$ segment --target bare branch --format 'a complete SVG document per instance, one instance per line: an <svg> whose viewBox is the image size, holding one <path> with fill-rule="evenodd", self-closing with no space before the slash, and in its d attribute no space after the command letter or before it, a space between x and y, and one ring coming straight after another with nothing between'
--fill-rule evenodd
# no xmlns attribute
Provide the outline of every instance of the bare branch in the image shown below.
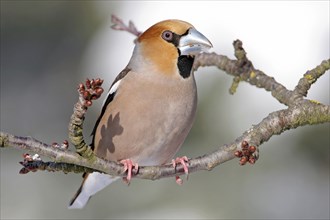
<svg viewBox="0 0 330 220"><path fill-rule="evenodd" d="M241 61L237 60L232 60L225 56L214 53L205 53L197 55L194 65L194 69L196 70L200 67L207 66L215 66L222 70L228 74L233 76L236 84L240 81L245 81L260 88L264 88L266 91L270 91L273 97L277 99L279 102L288 106L297 104L295 103L303 98L301 96L305 96L312 83L313 83L330 68L330 60L325 60L318 66L314 70L308 71L300 81L298 85L294 91L289 90L284 86L276 81L274 78L267 75L263 72L259 70L255 69L251 66L249 62L245 63ZM235 85L234 91L238 85Z"/></svg>
<svg viewBox="0 0 330 220"><path fill-rule="evenodd" d="M232 143L223 146L214 152L188 161L189 173L201 170L211 170L218 165L234 158L236 150L241 148L241 143L245 141L256 146L259 146L270 139L274 135L280 134L287 130L309 124L317 124L326 122L330 122L330 107L320 104L316 104L312 102L305 102L304 104L287 109L274 112L265 118L257 125L246 131ZM87 159L68 151L62 151L52 148L51 146L36 140L30 137L19 137L0 132L0 141L1 147L14 147L29 150L48 157L57 162L65 162L65 164L58 165L55 170L60 170L61 166L65 172L90 172L96 170L113 175L124 176L125 173L122 165L116 162L106 161L96 157L93 161ZM175 169L169 164L164 166L140 167L135 177L152 180L184 174L184 170L181 164ZM80 166L91 168L92 170L82 169ZM45 170L45 164L40 164L43 166L41 170Z"/></svg>
<svg viewBox="0 0 330 220"><path fill-rule="evenodd" d="M136 27L132 21L129 21L128 27L121 19L114 15L112 15L111 20L113 24L111 27L112 29L117 30L126 31L136 36L137 38L140 34L141 35L142 32L138 31Z"/></svg>
<svg viewBox="0 0 330 220"><path fill-rule="evenodd" d="M111 174L116 175L124 174L124 170L122 165L118 163L114 162L108 162L99 158L94 156L93 159L83 157L76 153L69 151L65 151L47 144L35 139L31 137L22 137L16 136L2 132L0 132L0 147L13 147L17 149L27 150L44 156L48 157L57 163L63 163L72 164L72 168L69 166L65 167L72 172L80 172L80 166L82 166L103 172L111 170ZM77 165L75 169L73 165Z"/></svg>
<svg viewBox="0 0 330 220"><path fill-rule="evenodd" d="M284 104L288 106L291 102L290 97L291 99L293 91L290 91L281 84L277 82L274 78L267 75L261 71L254 68L250 62L246 58L245 63L242 59L240 60L232 60L225 56L214 53L205 53L197 55L194 65L194 69L196 70L200 67L207 66L215 66L222 70L228 74L233 76L236 84L240 81L245 81L259 88L263 88L267 91L271 91L274 98L276 98L279 102ZM237 85L233 84L231 89L231 93L235 92ZM240 48L235 48L235 55L242 53L236 51Z"/></svg>
<svg viewBox="0 0 330 220"><path fill-rule="evenodd" d="M306 96L308 91L313 83L315 83L319 77L321 77L326 71L330 69L330 59L322 61L322 63L313 69L309 71L306 72L303 77L299 80L298 84L294 90L294 93L300 96L301 98Z"/></svg>

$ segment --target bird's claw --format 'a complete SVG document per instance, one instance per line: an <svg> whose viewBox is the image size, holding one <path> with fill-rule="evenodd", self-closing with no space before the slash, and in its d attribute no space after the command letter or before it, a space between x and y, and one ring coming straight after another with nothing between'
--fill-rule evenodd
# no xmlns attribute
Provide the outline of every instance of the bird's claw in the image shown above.
<svg viewBox="0 0 330 220"><path fill-rule="evenodd" d="M185 156L181 157L177 157L177 158L172 160L172 164L175 169L177 164L182 164L185 174L188 175L189 172L186 162L188 162L188 158Z"/></svg>
<svg viewBox="0 0 330 220"><path fill-rule="evenodd" d="M123 177L123 181L128 184L130 184L130 181L132 177L132 171L133 171L135 175L138 171L139 167L137 163L135 163L130 159L123 159L125 160L121 160L120 163L124 165L124 172L128 171L127 172L127 176L125 177Z"/></svg>
<svg viewBox="0 0 330 220"><path fill-rule="evenodd" d="M188 179L189 170L187 164L187 163L189 159L185 156L181 157L177 157L177 158L172 160L172 165L174 168L175 169L177 165L178 164L182 164L184 171L186 175L186 179ZM176 176L176 182L178 185L182 185L183 183L182 179L178 176Z"/></svg>
<svg viewBox="0 0 330 220"><path fill-rule="evenodd" d="M181 186L183 184L183 180L178 176L176 176L175 179L176 179L176 183Z"/></svg>

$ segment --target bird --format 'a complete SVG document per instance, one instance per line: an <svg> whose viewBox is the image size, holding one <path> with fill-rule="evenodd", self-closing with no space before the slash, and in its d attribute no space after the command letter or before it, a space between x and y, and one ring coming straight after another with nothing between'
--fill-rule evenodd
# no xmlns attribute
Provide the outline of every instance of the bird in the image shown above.
<svg viewBox="0 0 330 220"><path fill-rule="evenodd" d="M197 103L197 89L192 67L197 54L208 51L212 47L212 43L190 23L175 19L159 21L137 37L132 55L127 65L117 76L111 86L101 109L101 113L96 122L92 134L93 138L91 146L96 156L108 160L123 163L127 172L126 181L130 181L133 169L137 170L139 165L146 166L152 166L163 165L170 162L180 148L192 127L196 113ZM119 178L115 176L97 172L84 174L84 179L80 187L68 206L69 209L80 209L84 207L92 196ZM184 164L186 157L180 157L172 161L174 166L177 162Z"/></svg>

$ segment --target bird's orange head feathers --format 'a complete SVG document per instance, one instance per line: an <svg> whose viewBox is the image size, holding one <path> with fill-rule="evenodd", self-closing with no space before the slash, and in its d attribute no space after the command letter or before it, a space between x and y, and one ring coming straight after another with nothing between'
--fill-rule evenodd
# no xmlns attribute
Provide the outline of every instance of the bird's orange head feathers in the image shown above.
<svg viewBox="0 0 330 220"><path fill-rule="evenodd" d="M186 54L182 48L183 46L185 50L193 48L194 46L198 46L200 50L199 51L200 53L202 46L211 47L211 43L201 34L189 23L184 21L178 20L166 20L155 24L149 28L143 33L138 37L137 42L140 51L139 55L140 55L150 63L154 65L160 73L170 76L178 75L178 58L183 55L187 55L192 58L195 54ZM189 41L183 39L185 38L191 38L192 35L194 37ZM197 37L190 33L192 31L196 34L197 32ZM202 41L197 41L200 39Z"/></svg>

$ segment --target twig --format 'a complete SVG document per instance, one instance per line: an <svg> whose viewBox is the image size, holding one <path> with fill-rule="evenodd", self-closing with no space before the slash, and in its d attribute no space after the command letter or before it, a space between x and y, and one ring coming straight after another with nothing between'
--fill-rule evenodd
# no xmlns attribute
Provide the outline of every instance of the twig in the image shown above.
<svg viewBox="0 0 330 220"><path fill-rule="evenodd" d="M83 124L84 120L88 107L92 105L92 100L98 99L101 95L103 93L103 89L101 87L103 80L99 79L93 80L86 79L85 85L81 83L78 88L79 97L78 101L74 106L74 110L72 115L70 119L69 128L69 137L72 143L75 147L78 154L92 161L95 160L95 156L91 148L85 142L83 136Z"/></svg>
<svg viewBox="0 0 330 220"><path fill-rule="evenodd" d="M111 20L113 24L111 27L112 29L117 30L126 31L132 34L137 37L141 35L142 32L138 31L135 25L132 21L129 21L128 27L122 20L123 19L121 19L114 15L112 15Z"/></svg>
<svg viewBox="0 0 330 220"><path fill-rule="evenodd" d="M322 63L313 69L306 72L303 77L299 80L298 84L295 88L293 92L298 96L301 98L305 97L312 84L316 82L318 78L322 76L326 71L330 69L330 59L322 61Z"/></svg>

